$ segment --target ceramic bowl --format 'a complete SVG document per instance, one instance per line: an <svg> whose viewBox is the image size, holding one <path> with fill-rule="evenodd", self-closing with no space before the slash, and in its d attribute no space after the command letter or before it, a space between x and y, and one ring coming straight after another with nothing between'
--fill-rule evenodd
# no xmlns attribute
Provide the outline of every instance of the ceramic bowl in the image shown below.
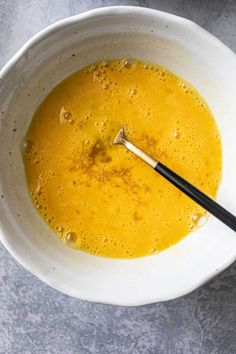
<svg viewBox="0 0 236 354"><path fill-rule="evenodd" d="M69 75L92 62L108 58L131 57L163 65L195 86L208 103L214 115L222 135L223 153L223 177L217 200L236 214L236 166L235 162L236 144L236 100L235 96L236 74L236 58L232 51L216 38L191 21L151 9L123 6L119 7L102 8L65 19L45 29L31 39L6 65L1 72L0 85L0 152L0 238L13 257L28 270L50 286L62 292L77 298L95 302L131 306L173 299L193 290L223 270L236 259L236 234L213 217L202 227L174 246L154 256L130 260L120 260L101 258L70 249L57 239L35 210L28 194L20 150L20 144L36 108L53 87Z"/></svg>

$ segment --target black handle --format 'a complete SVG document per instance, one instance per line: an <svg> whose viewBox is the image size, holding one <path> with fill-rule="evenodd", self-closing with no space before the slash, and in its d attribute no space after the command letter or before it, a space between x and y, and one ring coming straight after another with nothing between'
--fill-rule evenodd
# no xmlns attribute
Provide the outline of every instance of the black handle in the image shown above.
<svg viewBox="0 0 236 354"><path fill-rule="evenodd" d="M212 199L181 177L160 162L153 168L161 175L174 185L180 190L201 206L228 226L236 232L236 217L232 214L222 207Z"/></svg>

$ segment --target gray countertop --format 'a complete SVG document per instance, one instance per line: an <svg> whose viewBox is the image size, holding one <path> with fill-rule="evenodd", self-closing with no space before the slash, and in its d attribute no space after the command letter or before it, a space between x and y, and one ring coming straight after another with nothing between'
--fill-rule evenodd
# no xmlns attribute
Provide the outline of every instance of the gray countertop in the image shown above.
<svg viewBox="0 0 236 354"><path fill-rule="evenodd" d="M0 353L32 354L41 353L83 354L94 353L104 354L135 353L175 354L236 353L236 264L232 265L229 269L206 285L182 298L169 302L134 308L127 308L93 304L71 298L48 287L22 268L8 253L3 246L0 246ZM86 0L0 0L0 67L33 35L48 25L60 19L95 7L113 5L136 5L150 7L176 14L193 20L218 37L236 52L236 1L232 0L142 0L138 1Z"/></svg>

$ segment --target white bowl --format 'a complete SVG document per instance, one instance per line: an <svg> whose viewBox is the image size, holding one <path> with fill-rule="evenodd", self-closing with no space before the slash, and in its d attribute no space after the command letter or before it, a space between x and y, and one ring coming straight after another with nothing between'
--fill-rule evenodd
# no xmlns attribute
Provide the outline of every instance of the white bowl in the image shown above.
<svg viewBox="0 0 236 354"><path fill-rule="evenodd" d="M155 256L131 260L116 260L97 257L67 248L53 233L40 217L32 205L27 189L22 160L19 147L35 109L52 88L70 74L90 63L106 58L131 57L160 64L166 67L193 84L207 101L214 115L222 135L223 151L223 178L217 200L236 214L236 166L235 162L236 106L235 88L236 82L236 58L232 51L217 39L197 25L185 19L161 12L144 8L132 7L109 7L95 10L63 20L47 28L32 38L7 64L1 72L0 89L1 124L0 133L0 195L4 195L0 202L0 236L3 243L17 261L43 281L58 290L72 296L90 301L121 305L139 305L172 299L190 292L224 269L236 259L236 234L211 216L203 227L188 236L176 245Z"/></svg>

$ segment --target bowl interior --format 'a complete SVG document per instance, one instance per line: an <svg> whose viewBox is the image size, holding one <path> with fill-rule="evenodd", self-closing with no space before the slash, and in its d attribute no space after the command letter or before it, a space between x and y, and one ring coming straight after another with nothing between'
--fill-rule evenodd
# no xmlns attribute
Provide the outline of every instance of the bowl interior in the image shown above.
<svg viewBox="0 0 236 354"><path fill-rule="evenodd" d="M19 147L34 112L41 101L60 81L86 65L99 60L123 57L131 57L156 63L164 66L191 83L207 101L214 115L222 135L223 151L223 177L218 197L219 202L236 213L236 193L233 182L236 178L236 164L232 164L235 156L236 146L234 134L236 125L236 101L234 95L234 90L236 79L236 61L234 55L223 44L192 22L167 14L145 9L120 7L97 10L65 20L40 34L3 69L0 84L1 127L0 132L0 191L3 196L0 206L1 218L1 239L6 246L19 262L45 282L59 290L76 297L92 301L126 305L137 305L174 298L190 291L224 268L234 260L236 255L236 239L234 233L212 217L204 226L184 239L176 245L155 256L125 261L100 258L67 248L59 241L33 208L27 189L22 161Z"/></svg>

